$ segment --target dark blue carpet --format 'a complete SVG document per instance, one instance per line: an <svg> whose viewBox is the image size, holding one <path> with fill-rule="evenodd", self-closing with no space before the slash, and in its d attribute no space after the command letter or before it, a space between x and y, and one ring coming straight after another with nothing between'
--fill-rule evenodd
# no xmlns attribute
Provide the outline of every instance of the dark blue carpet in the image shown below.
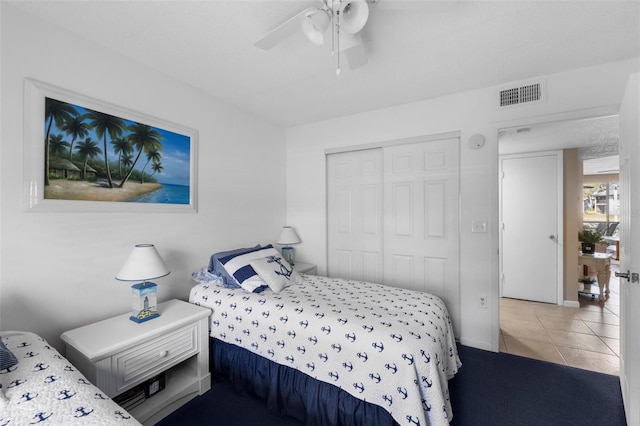
<svg viewBox="0 0 640 426"><path fill-rule="evenodd" d="M458 345L463 367L449 384L454 416L451 426L560 426L564 425L597 426L622 426L626 424L619 381L617 377L501 353L495 353ZM212 384L212 390L196 398L160 422L159 426L186 425L249 426L286 426L300 425L300 421L268 411L265 402L249 395L236 393L229 382L225 379Z"/></svg>
<svg viewBox="0 0 640 426"><path fill-rule="evenodd" d="M552 426L572 425L589 426L622 426L626 425L620 385L618 377L502 353L495 353L457 345L463 365L459 372L449 383L454 416L451 426L483 425Z"/></svg>

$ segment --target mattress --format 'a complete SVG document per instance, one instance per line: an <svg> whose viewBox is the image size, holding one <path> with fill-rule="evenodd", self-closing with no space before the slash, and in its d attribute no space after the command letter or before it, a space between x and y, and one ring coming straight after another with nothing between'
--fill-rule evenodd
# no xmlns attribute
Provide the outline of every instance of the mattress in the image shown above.
<svg viewBox="0 0 640 426"><path fill-rule="evenodd" d="M243 348L282 365L294 368L320 381L336 386L357 398L382 407L400 424L445 425L451 421L453 413L449 397L448 382L456 373L461 365L448 312L442 300L431 294L364 282L302 274L302 281L277 293L267 290L261 293L249 293L241 289L230 289L214 284L197 284L190 292L190 302L211 308L213 312L210 318L212 337Z"/></svg>

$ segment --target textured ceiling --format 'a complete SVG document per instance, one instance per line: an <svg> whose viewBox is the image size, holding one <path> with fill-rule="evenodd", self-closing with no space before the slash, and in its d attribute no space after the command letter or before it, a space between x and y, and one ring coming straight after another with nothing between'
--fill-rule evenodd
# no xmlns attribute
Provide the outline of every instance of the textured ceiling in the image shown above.
<svg viewBox="0 0 640 426"><path fill-rule="evenodd" d="M4 2L55 24L209 93L215 97L284 126L292 126L472 89L492 86L555 72L640 56L640 3L636 1L503 1L424 1L380 0L371 6L369 21L362 34L369 64L355 70L344 68L340 76L336 76L337 58L331 55L330 44L315 47L300 32L269 51L260 50L252 44L272 28L310 5L320 5L319 1L50 1Z"/></svg>
<svg viewBox="0 0 640 426"><path fill-rule="evenodd" d="M500 154L505 154L536 150L545 150L565 148L580 148L580 159L585 159L599 157L598 152L609 155L614 155L618 154L619 130L619 120L617 116L609 116L590 119L574 120L544 124L528 127L522 127L500 131Z"/></svg>
<svg viewBox="0 0 640 426"><path fill-rule="evenodd" d="M619 120L616 116L589 119L575 120L544 124L528 127L521 127L501 131L499 135L499 151L501 155L509 154L574 148L578 148L578 158L584 162L584 174L604 174L617 173L619 168L619 158L618 154L619 142Z"/></svg>

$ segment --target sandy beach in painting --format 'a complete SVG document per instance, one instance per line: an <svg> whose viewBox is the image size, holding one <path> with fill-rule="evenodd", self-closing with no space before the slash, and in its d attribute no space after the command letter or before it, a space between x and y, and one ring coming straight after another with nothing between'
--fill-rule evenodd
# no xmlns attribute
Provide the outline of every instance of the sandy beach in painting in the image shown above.
<svg viewBox="0 0 640 426"><path fill-rule="evenodd" d="M163 185L156 183L146 183L142 184L130 181L126 182L123 188L119 188L114 184L115 188L108 188L105 182L72 181L61 179L51 180L49 187L45 185L44 198L48 199L79 200L90 201L109 201L113 202L126 201L141 195L160 189Z"/></svg>

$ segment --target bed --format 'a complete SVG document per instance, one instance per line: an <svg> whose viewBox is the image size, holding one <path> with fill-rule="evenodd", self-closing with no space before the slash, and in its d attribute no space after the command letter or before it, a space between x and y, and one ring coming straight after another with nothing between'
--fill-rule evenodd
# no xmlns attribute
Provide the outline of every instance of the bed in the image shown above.
<svg viewBox="0 0 640 426"><path fill-rule="evenodd" d="M279 259L276 249L257 246L248 252L213 254L208 270L214 278L200 281L190 292L190 302L211 308L210 335L213 340L212 364L215 371L229 376L236 386L267 398L271 408L298 418L308 424L364 424L447 425L453 418L447 383L461 367L448 311L441 299L430 294L365 282L293 273L286 285L274 284L263 268L269 257L279 279L293 268ZM238 278L234 284L244 284L247 275L255 281L247 287L229 285L229 277Z"/></svg>
<svg viewBox="0 0 640 426"><path fill-rule="evenodd" d="M135 419L88 381L74 366L38 335L27 332L0 332L0 359L2 363L0 371L0 425L27 425L31 424L60 425L140 425Z"/></svg>

